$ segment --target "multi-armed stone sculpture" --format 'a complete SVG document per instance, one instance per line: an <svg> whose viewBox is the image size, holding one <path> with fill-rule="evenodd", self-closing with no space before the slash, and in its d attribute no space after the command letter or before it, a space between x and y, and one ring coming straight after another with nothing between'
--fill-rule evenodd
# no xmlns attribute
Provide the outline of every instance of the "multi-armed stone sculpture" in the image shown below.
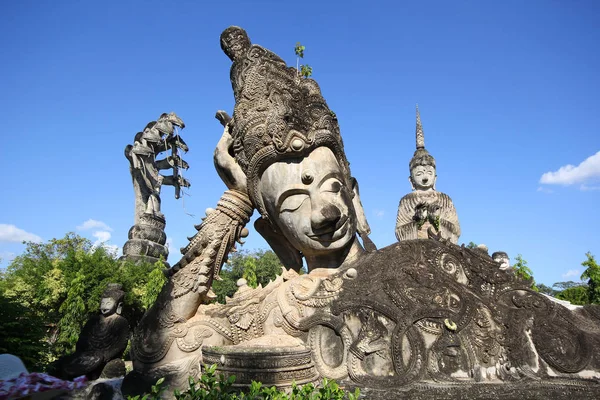
<svg viewBox="0 0 600 400"><path fill-rule="evenodd" d="M133 145L127 145L125 149L125 156L129 161L135 196L135 211L134 224L129 231L128 240L123 247L123 258L135 261L142 260L153 263L161 259L165 262L168 256L168 249L166 245L166 235L164 231L166 220L160 208L161 201L160 194L162 185L175 186L175 199L180 197L181 187L189 187L190 183L180 174L180 169L186 169L190 166L178 154L179 148L187 153L188 147L179 135L177 128L184 128L184 123L175 113L161 115L159 119L148 124L143 131L136 134ZM172 154L161 160L157 160L158 155L168 150ZM160 175L159 170L173 170L173 175L164 176Z"/></svg>
<svg viewBox="0 0 600 400"><path fill-rule="evenodd" d="M96 379L101 376L110 378L125 374L125 365L121 358L127 346L130 330L128 321L120 315L125 295L120 284L109 284L107 288L103 293L100 305L100 314L92 316L82 329L77 342L75 353L64 357L57 362L58 375L64 379L71 379L85 374L89 379Z"/></svg>
<svg viewBox="0 0 600 400"><path fill-rule="evenodd" d="M478 389L474 382L498 383L514 389L510 382L532 385L547 394L560 385L575 387L580 398L594 398L597 385L590 387L584 378L600 378L600 311L591 305L572 312L530 289L531 283L503 270L488 256L440 238L405 240L379 250L365 251L358 238L369 233L355 178L351 174L335 114L329 109L315 80L301 78L275 54L251 42L243 28L230 27L221 34L221 47L233 62L230 75L235 99L233 118L227 122L215 154L215 165L228 189L197 229L158 298L137 327L131 344L135 370L126 377L122 387L124 394L140 393L163 376L171 387L185 388L189 376L199 375L202 363L216 363L222 372L235 375L242 385L253 379L281 386L314 381L327 376L366 388L411 388L426 394L442 388L459 389L461 396ZM208 304L212 296L210 288L235 241L248 234L245 226L255 208L261 214L254 227L265 237L287 269L266 287L250 288L241 281L238 292L224 304ZM412 168L433 166L421 148ZM432 188L431 182L414 176L419 189ZM309 274L296 273L305 260ZM458 236L458 223L447 230ZM556 392L565 399L565 391Z"/></svg>
<svg viewBox="0 0 600 400"><path fill-rule="evenodd" d="M409 164L410 176L409 178L413 191L401 199L399 204L396 223L396 236L398 240L425 239L435 234L456 244L460 235L460 227L457 214L451 198L447 195L435 190L435 185L437 177L435 160L425 148L424 135L419 112L417 107L416 126L416 150Z"/></svg>

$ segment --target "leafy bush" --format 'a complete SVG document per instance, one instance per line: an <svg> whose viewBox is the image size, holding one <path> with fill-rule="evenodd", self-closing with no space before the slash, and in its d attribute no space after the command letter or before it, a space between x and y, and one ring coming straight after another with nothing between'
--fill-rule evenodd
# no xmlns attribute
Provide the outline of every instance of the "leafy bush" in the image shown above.
<svg viewBox="0 0 600 400"><path fill-rule="evenodd" d="M217 365L215 364L209 367L205 367L202 376L197 380L192 377L189 378L189 389L183 392L175 389L174 396L177 400L345 400L358 400L361 391L357 388L354 393L347 392L341 388L335 381L324 378L321 384L317 387L311 383L299 387L294 383L289 394L279 390L275 386L269 387L263 386L262 383L253 381L247 391L241 392L233 387L235 376L230 376L227 380L222 373L217 376L216 371ZM158 400L164 389L161 386L165 378L161 378L152 389L152 393L128 398L128 400Z"/></svg>

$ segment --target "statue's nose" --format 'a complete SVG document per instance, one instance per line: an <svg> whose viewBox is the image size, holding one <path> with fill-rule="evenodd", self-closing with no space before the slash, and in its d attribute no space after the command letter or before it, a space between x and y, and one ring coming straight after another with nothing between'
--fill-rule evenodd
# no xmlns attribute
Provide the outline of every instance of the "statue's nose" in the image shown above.
<svg viewBox="0 0 600 400"><path fill-rule="evenodd" d="M320 230L325 230L331 226L335 226L341 217L341 210L333 204L329 203L319 207L313 207L311 214L311 225L312 229L316 232Z"/></svg>
<svg viewBox="0 0 600 400"><path fill-rule="evenodd" d="M428 178L423 178L423 183L427 183L428 182Z"/></svg>

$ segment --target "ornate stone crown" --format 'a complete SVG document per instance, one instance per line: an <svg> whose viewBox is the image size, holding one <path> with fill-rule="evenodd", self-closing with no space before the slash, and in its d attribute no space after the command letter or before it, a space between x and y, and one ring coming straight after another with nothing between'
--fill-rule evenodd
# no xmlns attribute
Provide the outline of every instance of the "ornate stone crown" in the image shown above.
<svg viewBox="0 0 600 400"><path fill-rule="evenodd" d="M409 169L411 172L413 168L420 165L427 166L425 165L430 165L436 168L435 158L425 149L424 134L420 117L420 114L418 106L416 108L416 150L412 158L409 163Z"/></svg>
<svg viewBox="0 0 600 400"><path fill-rule="evenodd" d="M337 118L327 105L316 82L312 79L301 78L295 68L287 66L284 61L272 52L258 45L252 45L245 31L238 27L230 27L221 34L221 48L232 59L231 80L236 102L231 129L234 157L246 175L248 183L248 193L255 207L266 217L266 212L261 198L258 194L258 185L260 176L268 166L279 160L304 157L317 147L326 146L332 150L338 160L350 187L351 179L349 165L345 155Z"/></svg>

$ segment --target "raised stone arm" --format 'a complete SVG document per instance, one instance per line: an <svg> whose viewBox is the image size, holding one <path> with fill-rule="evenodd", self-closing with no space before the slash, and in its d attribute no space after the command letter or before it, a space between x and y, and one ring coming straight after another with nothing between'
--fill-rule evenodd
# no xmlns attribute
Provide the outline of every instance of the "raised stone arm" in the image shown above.
<svg viewBox="0 0 600 400"><path fill-rule="evenodd" d="M211 289L213 280L218 278L218 274L229 253L234 247L236 241L241 243L241 238L248 236L248 231L245 227L253 211L253 207L246 193L246 179L242 171L229 154L229 148L233 143L229 131L228 118L224 132L215 152L215 165L229 189L222 196L215 209L207 209L206 214L201 223L195 226L197 232L190 240L189 244L181 250L183 257L168 271L169 279L161 291L157 300L143 317L136 330L132 343L132 350L137 366L147 364L162 365L171 363L182 358L171 354L171 344L176 337L181 337L181 333L187 330L186 322L195 315L200 305L208 302L216 297ZM152 383L157 380L152 377L147 383ZM175 368L187 368L178 364ZM138 377L145 381L147 377Z"/></svg>

